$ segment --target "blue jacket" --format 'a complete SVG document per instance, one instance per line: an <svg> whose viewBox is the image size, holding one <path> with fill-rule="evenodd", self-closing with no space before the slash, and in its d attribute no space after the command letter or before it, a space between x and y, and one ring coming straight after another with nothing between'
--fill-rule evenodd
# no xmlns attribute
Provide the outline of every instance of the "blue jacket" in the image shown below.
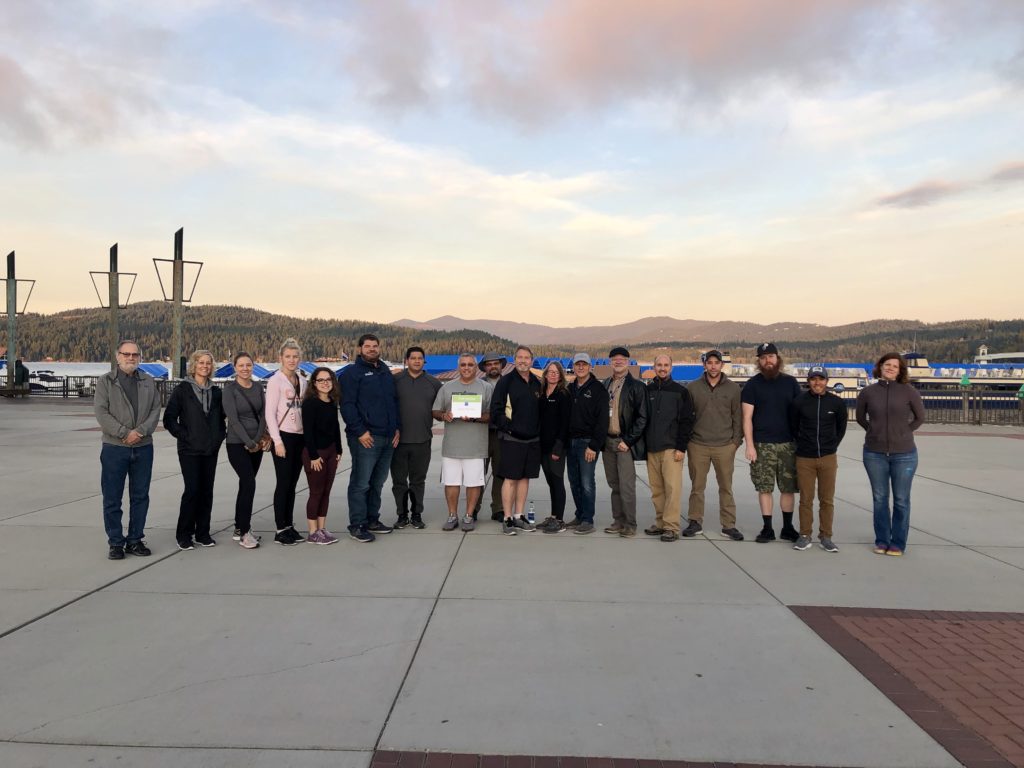
<svg viewBox="0 0 1024 768"><path fill-rule="evenodd" d="M355 361L343 369L339 378L341 389L341 413L346 425L345 432L348 437L358 437L367 432L391 439L401 427L396 390L392 374L388 366L379 360L375 367L368 363L359 355Z"/></svg>

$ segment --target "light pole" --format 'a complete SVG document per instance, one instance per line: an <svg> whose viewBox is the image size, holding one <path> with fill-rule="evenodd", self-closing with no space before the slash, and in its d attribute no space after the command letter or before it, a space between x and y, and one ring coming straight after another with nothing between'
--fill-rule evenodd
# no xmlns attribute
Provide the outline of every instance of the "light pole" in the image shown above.
<svg viewBox="0 0 1024 768"><path fill-rule="evenodd" d="M109 356L112 372L116 367L116 354L118 345L120 341L119 320L119 309L127 307L136 278L138 273L118 273L118 244L114 243L110 249L110 267L108 272L96 271L90 271L90 276L102 308L109 308L110 313L109 334ZM128 290L128 295L122 304L119 298L119 283L121 275L132 278ZM107 277L108 291L108 299L106 305L99 289L96 278L103 274Z"/></svg>
<svg viewBox="0 0 1024 768"><path fill-rule="evenodd" d="M24 313L35 283L35 280L17 280L15 269L15 251L8 253L7 260L6 296L6 311L8 318L7 351L7 386L14 391L16 380L16 315ZM19 282L28 283L28 292L19 312L17 305L17 286Z"/></svg>
<svg viewBox="0 0 1024 768"><path fill-rule="evenodd" d="M175 378L183 378L184 374L181 352L182 348L183 303L190 303L204 262L183 260L183 227L174 234L174 259L153 259L164 300L173 302L173 325L172 366L171 375ZM189 264L199 266L187 299L184 296L184 264ZM172 292L169 298L160 273L159 263L170 263L172 268L171 283Z"/></svg>

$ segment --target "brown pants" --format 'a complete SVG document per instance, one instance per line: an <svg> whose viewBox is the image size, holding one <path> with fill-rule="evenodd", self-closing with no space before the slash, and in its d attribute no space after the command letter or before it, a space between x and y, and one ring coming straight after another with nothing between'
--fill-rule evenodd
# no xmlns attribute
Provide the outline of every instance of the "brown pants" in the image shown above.
<svg viewBox="0 0 1024 768"><path fill-rule="evenodd" d="M688 506L688 519L693 520L703 525L705 494L708 472L714 467L718 488L720 515L722 529L734 528L736 524L736 506L732 490L733 476L737 446L731 443L721 446L709 446L691 442L688 447L687 456L688 471L692 483Z"/></svg>
<svg viewBox="0 0 1024 768"><path fill-rule="evenodd" d="M646 462L649 482L652 493L652 501L656 512L655 527L678 534L680 530L680 518L683 462L674 460L674 448L656 452L648 452Z"/></svg>
<svg viewBox="0 0 1024 768"><path fill-rule="evenodd" d="M819 538L831 538L833 534L834 506L834 495L838 465L837 454L832 454L817 458L796 457L797 478L800 495L799 510L800 534L809 537L813 534L813 505L816 484L819 504Z"/></svg>

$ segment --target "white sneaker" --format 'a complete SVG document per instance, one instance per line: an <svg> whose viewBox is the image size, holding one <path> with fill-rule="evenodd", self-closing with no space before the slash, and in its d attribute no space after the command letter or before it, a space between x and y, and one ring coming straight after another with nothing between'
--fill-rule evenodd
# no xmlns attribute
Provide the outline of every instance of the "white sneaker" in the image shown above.
<svg viewBox="0 0 1024 768"><path fill-rule="evenodd" d="M260 546L260 542L250 531L243 534L239 540L239 545L244 548L249 549L254 549Z"/></svg>

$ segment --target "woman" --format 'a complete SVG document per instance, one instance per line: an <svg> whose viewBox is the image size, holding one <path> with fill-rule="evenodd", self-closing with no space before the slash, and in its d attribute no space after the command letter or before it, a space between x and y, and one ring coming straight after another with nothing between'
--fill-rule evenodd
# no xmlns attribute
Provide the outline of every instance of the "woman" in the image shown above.
<svg viewBox="0 0 1024 768"><path fill-rule="evenodd" d="M569 442L569 422L571 401L566 385L566 377L560 361L554 360L548 362L543 371L542 379L544 386L540 403L540 432L541 466L550 491L551 503L551 515L537 528L545 533L558 533L566 528L563 519L566 500L564 480L565 455Z"/></svg>
<svg viewBox="0 0 1024 768"><path fill-rule="evenodd" d="M251 522L253 503L256 487L256 477L261 465L263 452L270 442L265 419L265 399L262 387L253 383L253 361L249 353L239 352L234 357L235 380L225 383L223 394L223 404L228 423L227 446L228 460L240 480L235 507L235 530L233 538L245 549L258 548L260 539L251 533Z"/></svg>
<svg viewBox="0 0 1024 768"><path fill-rule="evenodd" d="M918 463L918 457L912 433L924 422L925 413L921 395L909 383L906 363L897 352L884 354L875 365L873 375L878 381L859 392L856 403L856 420L866 432L863 454L863 461L872 489L875 539L874 553L901 557L906 549L909 527L911 485ZM890 485L892 490L893 502L891 514L889 504Z"/></svg>
<svg viewBox="0 0 1024 768"><path fill-rule="evenodd" d="M306 507L307 520L309 531L307 542L324 545L334 544L338 539L326 529L325 524L330 494L342 452L339 412L340 389L336 375L328 367L318 367L314 371L302 403L302 422L305 445L302 456L309 489L309 496Z"/></svg>
<svg viewBox="0 0 1024 768"><path fill-rule="evenodd" d="M297 373L302 351L297 342L289 337L281 346L279 352L280 369L268 380L266 396L266 420L268 431L273 442L273 460L276 478L274 497L275 524L277 531L274 539L277 543L288 546L297 544L305 539L293 528L293 516L296 484L302 471L303 429L300 406L306 387L306 380Z"/></svg>
<svg viewBox="0 0 1024 768"><path fill-rule="evenodd" d="M184 482L176 533L178 547L182 550L193 550L193 540L206 548L217 544L210 535L210 525L217 457L226 432L221 390L210 383L214 365L213 354L206 350L196 350L189 358L186 378L173 391L165 410L163 422L165 429L177 439L178 458Z"/></svg>

